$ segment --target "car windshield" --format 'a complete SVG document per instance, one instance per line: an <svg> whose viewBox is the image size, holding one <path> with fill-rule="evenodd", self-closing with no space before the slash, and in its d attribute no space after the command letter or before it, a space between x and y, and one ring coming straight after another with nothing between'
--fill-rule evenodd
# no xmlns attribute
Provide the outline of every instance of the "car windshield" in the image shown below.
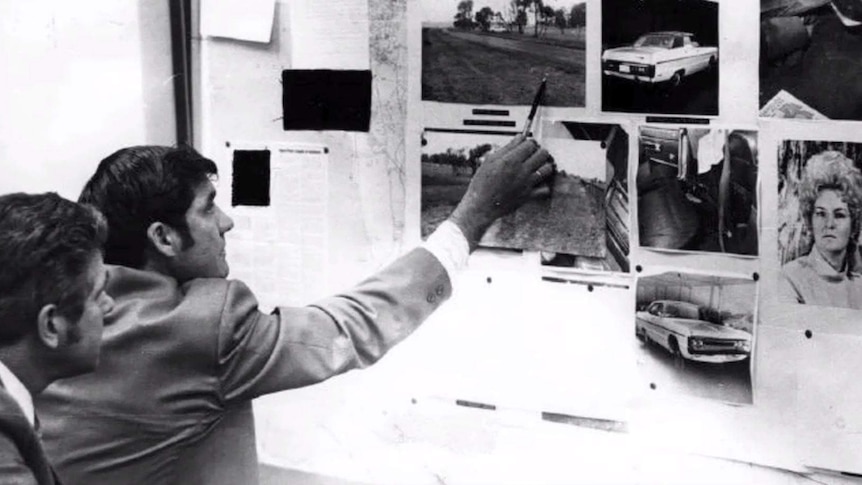
<svg viewBox="0 0 862 485"><path fill-rule="evenodd" d="M699 319L700 314L697 306L695 305L671 304L669 303L664 306L664 316L672 318Z"/></svg>
<svg viewBox="0 0 862 485"><path fill-rule="evenodd" d="M670 49L673 44L673 35L662 35L650 34L639 37L633 46L637 47L660 47Z"/></svg>

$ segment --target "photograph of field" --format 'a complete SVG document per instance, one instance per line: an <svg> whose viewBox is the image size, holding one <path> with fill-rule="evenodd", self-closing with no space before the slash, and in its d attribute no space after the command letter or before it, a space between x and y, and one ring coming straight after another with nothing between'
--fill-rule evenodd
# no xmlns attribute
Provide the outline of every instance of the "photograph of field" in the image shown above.
<svg viewBox="0 0 862 485"><path fill-rule="evenodd" d="M480 242L481 246L514 249L522 249L581 256L598 260L608 257L606 213L607 176L608 172L605 150L600 148L598 141L581 145L567 133L565 125L557 123L559 132L555 134L545 128L547 139L539 141L554 155L558 170L551 183L551 196L530 200L518 210L494 223ZM494 135L436 132L427 129L422 157L422 202L421 220L422 236L427 237L452 211L466 190L473 174L486 155L509 140L511 135ZM611 269L620 269L618 264Z"/></svg>
<svg viewBox="0 0 862 485"><path fill-rule="evenodd" d="M555 3L531 0L423 0L422 57L422 100L468 104L529 105L535 92L537 79L548 78L544 104L549 106L580 107L585 105L585 67L586 3L582 0L560 0Z"/></svg>

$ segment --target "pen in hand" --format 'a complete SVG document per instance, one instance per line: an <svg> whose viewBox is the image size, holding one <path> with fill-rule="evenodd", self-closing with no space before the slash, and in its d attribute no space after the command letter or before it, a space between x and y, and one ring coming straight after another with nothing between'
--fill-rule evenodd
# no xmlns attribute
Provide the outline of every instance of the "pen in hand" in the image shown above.
<svg viewBox="0 0 862 485"><path fill-rule="evenodd" d="M532 103L530 110L521 134L525 138L529 135L538 107L542 102L545 90L547 78L543 77ZM549 179L532 190L531 197L536 198L546 198L552 196L552 184L551 179Z"/></svg>
<svg viewBox="0 0 862 485"><path fill-rule="evenodd" d="M539 87L533 100L530 111L522 131L522 134L525 138L530 132L535 115L544 95L547 77L543 77Z"/></svg>

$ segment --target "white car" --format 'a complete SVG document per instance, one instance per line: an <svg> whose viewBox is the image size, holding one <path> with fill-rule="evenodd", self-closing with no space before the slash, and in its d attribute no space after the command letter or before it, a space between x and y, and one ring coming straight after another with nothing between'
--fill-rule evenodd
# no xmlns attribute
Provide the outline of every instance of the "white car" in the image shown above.
<svg viewBox="0 0 862 485"><path fill-rule="evenodd" d="M691 33L674 31L648 33L642 36L631 46L608 49L602 55L602 68L605 75L618 77L638 82L653 83L669 81L672 86L678 86L683 78L704 70L717 67L718 51L717 47L700 46Z"/></svg>
<svg viewBox="0 0 862 485"><path fill-rule="evenodd" d="M655 342L673 354L678 366L684 366L684 359L712 363L721 363L741 361L749 357L751 350L751 336L748 332L702 319L701 307L692 303L673 300L658 300L651 303L645 311L636 311L636 336L644 342Z"/></svg>

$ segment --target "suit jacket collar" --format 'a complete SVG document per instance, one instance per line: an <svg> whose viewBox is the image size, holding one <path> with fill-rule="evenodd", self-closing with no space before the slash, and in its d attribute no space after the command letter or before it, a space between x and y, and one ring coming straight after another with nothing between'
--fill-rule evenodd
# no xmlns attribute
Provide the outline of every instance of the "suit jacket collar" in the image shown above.
<svg viewBox="0 0 862 485"><path fill-rule="evenodd" d="M0 383L13 398L22 410L28 421L31 425L35 425L35 412L32 397L30 393L24 385L12 371L0 360Z"/></svg>

